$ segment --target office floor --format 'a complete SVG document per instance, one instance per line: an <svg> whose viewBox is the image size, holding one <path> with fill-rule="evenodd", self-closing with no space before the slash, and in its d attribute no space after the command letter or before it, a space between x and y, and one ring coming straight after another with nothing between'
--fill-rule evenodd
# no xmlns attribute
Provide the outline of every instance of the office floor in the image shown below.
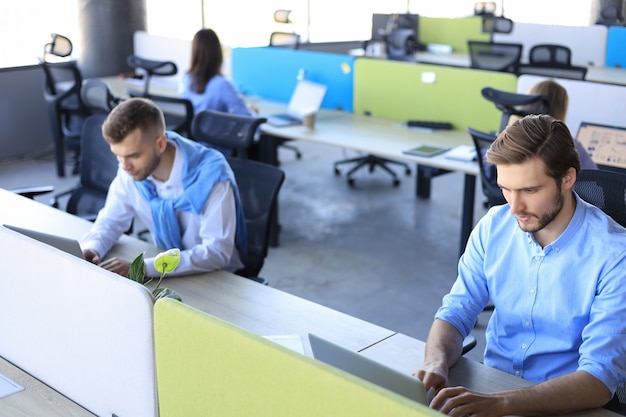
<svg viewBox="0 0 626 417"><path fill-rule="evenodd" d="M349 187L344 176L335 176L332 165L334 161L358 155L352 152L311 143L293 142L303 153L299 161L289 149L280 149L281 168L286 172L286 179L280 194L279 203L281 229L279 246L271 248L261 275L269 279L271 286L402 333L425 340L436 309L455 279L458 254L463 181L463 175L457 172L434 178L431 199L415 198L415 174L408 178L399 167L395 168L402 181L399 187L393 187L390 176L378 169L371 173L365 168L356 175L356 187ZM9 188L31 185L52 184L58 192L71 188L79 179L75 176L56 178L52 152L18 159L0 161L0 187ZM484 327L488 319L487 313L482 314L474 331L479 345L466 356L481 361L484 347ZM481 191L477 185L475 219L484 214ZM45 203L51 199L49 195L37 199Z"/></svg>

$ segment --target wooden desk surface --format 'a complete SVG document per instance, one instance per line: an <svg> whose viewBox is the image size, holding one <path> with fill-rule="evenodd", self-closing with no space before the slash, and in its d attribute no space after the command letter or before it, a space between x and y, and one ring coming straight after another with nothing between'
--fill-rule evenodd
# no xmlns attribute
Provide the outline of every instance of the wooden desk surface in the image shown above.
<svg viewBox="0 0 626 417"><path fill-rule="evenodd" d="M23 386L24 390L6 397L0 399L0 415L5 416L18 416L29 417L33 416L64 417L72 417L95 416L92 413L82 407L28 374L4 359L0 357L0 373L8 377Z"/></svg>
<svg viewBox="0 0 626 417"><path fill-rule="evenodd" d="M462 385L471 389L483 392L491 392L528 387L534 384L530 382L466 358L462 357L450 370L449 379L452 386ZM403 373L411 374L423 364L425 343L402 334L398 333L393 336L382 341L362 351L361 354L382 363ZM604 409L596 409L589 411L566 414L571 417L608 417L620 415Z"/></svg>

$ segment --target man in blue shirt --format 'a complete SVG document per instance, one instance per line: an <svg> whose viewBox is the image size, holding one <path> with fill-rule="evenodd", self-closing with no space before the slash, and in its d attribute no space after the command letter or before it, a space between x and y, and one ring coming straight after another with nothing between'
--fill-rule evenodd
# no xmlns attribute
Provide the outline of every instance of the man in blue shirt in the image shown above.
<svg viewBox="0 0 626 417"><path fill-rule="evenodd" d="M424 364L415 375L436 392L430 406L448 415L490 417L512 415L546 415L600 407L609 402L618 385L626 381L626 230L597 208L583 201L572 191L581 165L570 132L563 122L546 115L526 117L509 126L496 140L486 154L488 162L496 165L499 184L508 204L492 208L474 229L458 266L458 278L437 313L427 340ZM478 316L491 298L495 308L486 330L485 364L536 383L529 388L484 394L459 387L447 387L448 370L460 356L463 338L470 333Z"/></svg>

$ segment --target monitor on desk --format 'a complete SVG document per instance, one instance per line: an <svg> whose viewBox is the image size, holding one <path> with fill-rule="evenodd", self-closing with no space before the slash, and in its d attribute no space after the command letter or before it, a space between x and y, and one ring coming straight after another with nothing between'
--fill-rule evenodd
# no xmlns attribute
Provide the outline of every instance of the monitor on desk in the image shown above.
<svg viewBox="0 0 626 417"><path fill-rule="evenodd" d="M587 122L581 122L576 138L584 147L587 151L592 159L596 164L619 169L626 169L626 127L612 126L598 124Z"/></svg>

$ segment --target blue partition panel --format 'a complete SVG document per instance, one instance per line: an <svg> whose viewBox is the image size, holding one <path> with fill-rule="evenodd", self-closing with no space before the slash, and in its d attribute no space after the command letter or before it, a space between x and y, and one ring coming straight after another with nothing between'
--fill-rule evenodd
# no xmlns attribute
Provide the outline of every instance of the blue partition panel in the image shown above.
<svg viewBox="0 0 626 417"><path fill-rule="evenodd" d="M606 60L605 66L610 67L619 67L626 68L626 28L614 26L616 27L610 27L608 31L607 43Z"/></svg>
<svg viewBox="0 0 626 417"><path fill-rule="evenodd" d="M233 48L232 65L232 73L234 86L244 95L260 97L271 101L288 102L295 87L299 74L311 81L326 85L328 89L321 107L331 109L339 109L349 112L353 112L353 87L354 57L346 55L271 47L259 47L255 48Z"/></svg>

